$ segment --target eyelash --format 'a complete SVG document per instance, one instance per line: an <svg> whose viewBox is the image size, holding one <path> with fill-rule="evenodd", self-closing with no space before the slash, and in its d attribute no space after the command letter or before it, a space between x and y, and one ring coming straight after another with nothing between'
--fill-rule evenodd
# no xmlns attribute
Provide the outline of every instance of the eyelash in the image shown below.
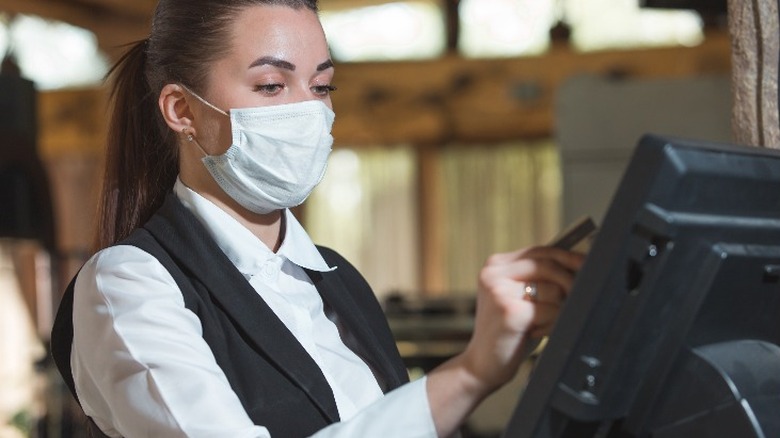
<svg viewBox="0 0 780 438"><path fill-rule="evenodd" d="M262 92L266 94L274 94L284 88L285 85L281 83L271 83L269 84L265 84L257 85L253 88L255 92Z"/></svg>
<svg viewBox="0 0 780 438"><path fill-rule="evenodd" d="M271 95L275 94L285 87L285 84L281 83L272 83L270 84L265 84L257 85L253 88L255 92L262 92ZM316 93L314 94L324 97L337 90L337 87L330 85L317 85L310 88Z"/></svg>
<svg viewBox="0 0 780 438"><path fill-rule="evenodd" d="M318 85L313 87L312 87L315 93L322 96L326 96L333 92L337 90L338 88L332 85Z"/></svg>

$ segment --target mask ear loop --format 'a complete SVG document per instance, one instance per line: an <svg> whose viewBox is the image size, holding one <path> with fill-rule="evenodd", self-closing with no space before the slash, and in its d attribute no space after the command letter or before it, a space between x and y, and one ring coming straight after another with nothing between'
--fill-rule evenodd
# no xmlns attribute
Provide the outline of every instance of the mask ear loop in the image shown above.
<svg viewBox="0 0 780 438"><path fill-rule="evenodd" d="M200 96L196 93L183 84L178 84L190 94L197 99L202 103L220 113L228 117L230 117L228 113L220 109Z"/></svg>
<svg viewBox="0 0 780 438"><path fill-rule="evenodd" d="M196 139L192 132L188 132L187 133L188 129L187 127L181 129L182 134L186 135L186 140L191 143L195 144L196 147L202 152L205 157L208 157L209 155L202 147Z"/></svg>

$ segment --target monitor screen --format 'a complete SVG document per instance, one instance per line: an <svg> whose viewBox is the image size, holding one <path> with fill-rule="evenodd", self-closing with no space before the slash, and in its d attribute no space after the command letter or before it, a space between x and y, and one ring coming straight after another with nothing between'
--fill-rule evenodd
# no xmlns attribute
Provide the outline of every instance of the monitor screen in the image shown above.
<svg viewBox="0 0 780 438"><path fill-rule="evenodd" d="M647 135L641 138L565 305L503 435L507 437L759 437L780 436L780 266L780 151Z"/></svg>

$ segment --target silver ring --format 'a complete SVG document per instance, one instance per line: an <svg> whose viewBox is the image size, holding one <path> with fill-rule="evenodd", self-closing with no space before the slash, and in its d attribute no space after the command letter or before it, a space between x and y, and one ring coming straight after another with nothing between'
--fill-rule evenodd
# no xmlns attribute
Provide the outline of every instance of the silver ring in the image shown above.
<svg viewBox="0 0 780 438"><path fill-rule="evenodd" d="M525 284L523 291L523 298L524 298L530 301L535 302L537 298L538 294L538 288L536 282L529 282Z"/></svg>

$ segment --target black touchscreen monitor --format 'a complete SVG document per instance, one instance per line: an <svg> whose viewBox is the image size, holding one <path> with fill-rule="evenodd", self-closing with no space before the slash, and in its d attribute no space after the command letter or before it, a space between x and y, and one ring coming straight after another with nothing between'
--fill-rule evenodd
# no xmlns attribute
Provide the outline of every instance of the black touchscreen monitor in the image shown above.
<svg viewBox="0 0 780 438"><path fill-rule="evenodd" d="M640 140L557 323L504 432L504 437L780 437L780 151L647 135Z"/></svg>

